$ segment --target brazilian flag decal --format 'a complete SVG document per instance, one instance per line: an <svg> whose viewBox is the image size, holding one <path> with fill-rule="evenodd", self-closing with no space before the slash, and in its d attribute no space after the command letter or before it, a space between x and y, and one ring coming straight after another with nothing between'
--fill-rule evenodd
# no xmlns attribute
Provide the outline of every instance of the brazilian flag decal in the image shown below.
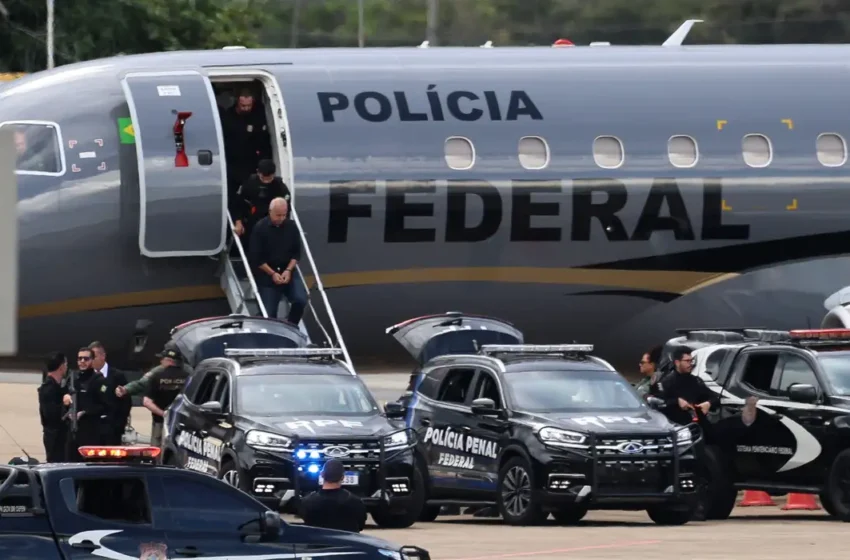
<svg viewBox="0 0 850 560"><path fill-rule="evenodd" d="M118 119L118 124L120 143L123 144L135 144L135 133L134 126L130 117L123 117Z"/></svg>

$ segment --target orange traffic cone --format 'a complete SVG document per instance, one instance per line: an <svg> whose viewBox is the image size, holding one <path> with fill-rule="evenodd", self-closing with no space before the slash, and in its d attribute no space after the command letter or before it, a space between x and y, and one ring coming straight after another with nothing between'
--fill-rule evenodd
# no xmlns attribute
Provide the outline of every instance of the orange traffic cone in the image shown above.
<svg viewBox="0 0 850 560"><path fill-rule="evenodd" d="M814 495L810 494L788 493L786 505L781 508L783 510L819 510L822 508L816 503Z"/></svg>
<svg viewBox="0 0 850 560"><path fill-rule="evenodd" d="M742 507L752 507L773 506L777 505L765 491L745 490L743 500L739 505Z"/></svg>

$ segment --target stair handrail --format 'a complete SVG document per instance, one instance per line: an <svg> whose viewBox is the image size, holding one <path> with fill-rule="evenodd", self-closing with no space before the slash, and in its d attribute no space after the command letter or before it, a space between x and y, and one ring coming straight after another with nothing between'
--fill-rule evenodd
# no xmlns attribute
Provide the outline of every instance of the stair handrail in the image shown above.
<svg viewBox="0 0 850 560"><path fill-rule="evenodd" d="M336 338L336 343L343 353L344 360L352 371L355 371L353 364L346 346L325 290L316 264L309 247L306 233L303 228L295 210L294 206L290 206L290 213L298 228L300 237L302 242L302 249L306 255L314 276L316 287L321 297ZM318 324L328 339L329 337L311 304L308 297L308 303ZM309 296L309 288L299 266L299 273L301 277Z"/></svg>
<svg viewBox="0 0 850 560"><path fill-rule="evenodd" d="M261 298L254 277L253 271L238 235L236 234L235 225L229 212L226 212L230 229L233 234L233 239L236 245L246 273L249 284L258 304L261 315L265 318L270 317ZM246 303L245 295L242 290L241 285L237 277L237 284L239 284L239 291L243 300L242 303ZM232 267L228 256L228 265Z"/></svg>

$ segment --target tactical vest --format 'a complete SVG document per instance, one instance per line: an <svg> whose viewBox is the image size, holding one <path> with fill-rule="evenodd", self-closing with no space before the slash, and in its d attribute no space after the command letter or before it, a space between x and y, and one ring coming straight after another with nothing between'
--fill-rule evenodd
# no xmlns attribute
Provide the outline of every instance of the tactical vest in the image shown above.
<svg viewBox="0 0 850 560"><path fill-rule="evenodd" d="M184 387L188 374L182 367L176 366L169 366L156 373L154 377L151 393L153 402L162 410L167 409Z"/></svg>

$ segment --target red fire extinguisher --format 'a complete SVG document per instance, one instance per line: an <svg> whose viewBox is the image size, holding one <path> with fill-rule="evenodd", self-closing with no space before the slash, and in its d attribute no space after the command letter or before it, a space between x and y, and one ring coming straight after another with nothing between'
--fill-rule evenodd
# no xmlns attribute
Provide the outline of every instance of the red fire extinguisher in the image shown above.
<svg viewBox="0 0 850 560"><path fill-rule="evenodd" d="M176 153L175 158L175 167L189 167L189 162L185 151L184 132L184 127L188 118L192 117L192 112L178 112L176 120L173 129Z"/></svg>

